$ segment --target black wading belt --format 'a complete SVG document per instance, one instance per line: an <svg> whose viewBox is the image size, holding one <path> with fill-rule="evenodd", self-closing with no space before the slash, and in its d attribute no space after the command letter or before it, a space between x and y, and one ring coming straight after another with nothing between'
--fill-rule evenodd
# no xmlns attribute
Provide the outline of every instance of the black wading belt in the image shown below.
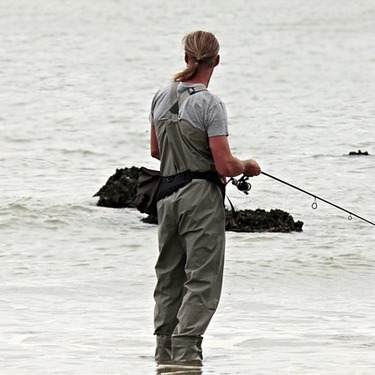
<svg viewBox="0 0 375 375"><path fill-rule="evenodd" d="M157 196L157 201L166 197L172 194L191 182L194 179L204 179L216 184L219 187L224 199L225 197L225 184L221 180L218 175L218 174L212 171L202 172L192 172L188 170L171 176L162 177L160 183Z"/></svg>

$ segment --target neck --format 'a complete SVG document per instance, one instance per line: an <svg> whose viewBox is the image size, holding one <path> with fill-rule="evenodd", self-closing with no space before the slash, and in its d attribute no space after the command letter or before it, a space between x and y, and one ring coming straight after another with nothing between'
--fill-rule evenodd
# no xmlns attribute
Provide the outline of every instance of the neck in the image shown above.
<svg viewBox="0 0 375 375"><path fill-rule="evenodd" d="M191 78L188 80L184 81L184 83L191 84L195 84L199 83L203 84L207 89L213 72L213 68L207 69L201 68L203 69L199 69L195 75Z"/></svg>

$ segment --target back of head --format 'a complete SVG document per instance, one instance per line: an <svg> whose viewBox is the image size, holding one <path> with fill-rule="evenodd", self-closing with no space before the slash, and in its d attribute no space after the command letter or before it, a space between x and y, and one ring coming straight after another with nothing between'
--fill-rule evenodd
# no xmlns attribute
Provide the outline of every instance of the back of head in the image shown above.
<svg viewBox="0 0 375 375"><path fill-rule="evenodd" d="M184 44L185 54L189 62L187 68L181 72L177 73L174 77L174 81L185 81L193 77L198 70L200 63L201 65L212 66L214 63L215 59L219 52L220 46L216 37L210 32L198 30L200 31L195 31L188 34L182 40Z"/></svg>

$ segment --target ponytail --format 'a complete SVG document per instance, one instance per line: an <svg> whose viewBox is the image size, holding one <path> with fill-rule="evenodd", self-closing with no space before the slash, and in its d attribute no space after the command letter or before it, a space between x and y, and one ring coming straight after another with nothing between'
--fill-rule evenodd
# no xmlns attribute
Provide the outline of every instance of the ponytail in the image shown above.
<svg viewBox="0 0 375 375"><path fill-rule="evenodd" d="M194 62L188 65L184 70L174 75L173 80L176 81L184 81L188 80L194 76L197 72L200 64L211 65L215 59L219 52L219 43L216 38L212 33L203 31L197 31L187 34L182 40L184 44L185 53L188 58Z"/></svg>

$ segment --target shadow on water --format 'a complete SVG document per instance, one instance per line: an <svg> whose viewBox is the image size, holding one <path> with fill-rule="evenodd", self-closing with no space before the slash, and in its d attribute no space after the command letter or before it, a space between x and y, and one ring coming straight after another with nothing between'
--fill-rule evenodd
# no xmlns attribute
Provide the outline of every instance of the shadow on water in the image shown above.
<svg viewBox="0 0 375 375"><path fill-rule="evenodd" d="M176 375L203 375L202 368L197 366L191 366L177 365L169 364L167 365L158 365L155 373L158 375L168 374L171 375L175 374Z"/></svg>

